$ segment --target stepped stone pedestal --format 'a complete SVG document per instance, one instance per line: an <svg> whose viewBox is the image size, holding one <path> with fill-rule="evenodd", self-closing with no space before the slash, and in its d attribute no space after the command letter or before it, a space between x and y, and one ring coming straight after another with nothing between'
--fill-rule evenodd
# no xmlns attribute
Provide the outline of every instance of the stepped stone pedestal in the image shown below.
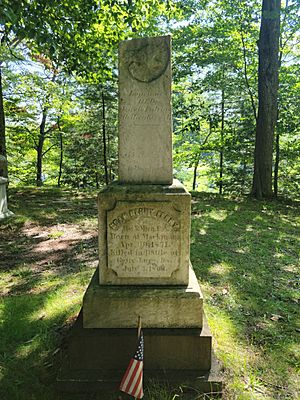
<svg viewBox="0 0 300 400"><path fill-rule="evenodd" d="M123 328L135 328L139 316L142 318L143 328L202 328L203 298L194 272L191 268L190 273L190 281L188 285L184 286L111 286L99 285L97 272L92 280L85 294L83 301L83 328L110 328L114 327Z"/></svg>
<svg viewBox="0 0 300 400"><path fill-rule="evenodd" d="M221 392L222 386L217 364L212 353L212 338L203 311L203 298L197 279L190 263L190 211L191 197L182 184L172 179L172 154L170 36L154 38L137 39L120 43L119 62L120 75L119 84L120 95L119 110L119 181L104 188L98 195L99 235L99 266L84 296L82 310L65 343L62 367L58 380L60 389L72 392L97 392L114 394L118 392L119 384L137 345L137 321L140 316L145 341L144 362L144 379L146 384L153 379L174 386L186 384L204 393Z"/></svg>

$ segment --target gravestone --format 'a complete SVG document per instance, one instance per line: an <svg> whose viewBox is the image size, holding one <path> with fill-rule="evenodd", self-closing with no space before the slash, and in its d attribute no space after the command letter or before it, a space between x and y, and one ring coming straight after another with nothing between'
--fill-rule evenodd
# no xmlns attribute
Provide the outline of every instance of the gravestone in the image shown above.
<svg viewBox="0 0 300 400"><path fill-rule="evenodd" d="M4 156L0 156L0 220L15 215L8 209L7 200L7 187L8 179L1 175L5 173L5 172L7 168L7 164L6 159Z"/></svg>
<svg viewBox="0 0 300 400"><path fill-rule="evenodd" d="M197 279L190 263L190 217L191 197L182 184L172 178L171 57L169 36L139 39L121 42L119 51L119 180L105 187L98 195L99 233L99 266L84 296L82 310L69 339L65 367L59 378L60 387L64 390L104 390L104 386L109 383L117 389L131 354L135 350L137 319L141 317L145 343L144 366L145 377L166 381L175 385L184 383L196 385L201 392L220 391L221 384L220 379L214 375L215 370L212 361L212 338L203 313L203 298Z"/></svg>

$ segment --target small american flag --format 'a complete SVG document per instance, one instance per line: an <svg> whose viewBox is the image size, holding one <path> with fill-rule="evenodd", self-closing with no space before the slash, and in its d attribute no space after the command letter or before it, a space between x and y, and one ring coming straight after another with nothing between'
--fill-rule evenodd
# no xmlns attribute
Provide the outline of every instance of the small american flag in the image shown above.
<svg viewBox="0 0 300 400"><path fill-rule="evenodd" d="M140 399L144 397L143 388L143 356L144 344L143 333L141 332L139 339L138 346L136 351L134 355L131 359L120 385L120 390L136 398L136 399Z"/></svg>

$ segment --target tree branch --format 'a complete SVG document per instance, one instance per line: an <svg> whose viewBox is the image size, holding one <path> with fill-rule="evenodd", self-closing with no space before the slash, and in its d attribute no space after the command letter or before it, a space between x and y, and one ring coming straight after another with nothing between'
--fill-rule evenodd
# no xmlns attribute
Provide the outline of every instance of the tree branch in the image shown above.
<svg viewBox="0 0 300 400"><path fill-rule="evenodd" d="M24 59L19 57L15 54L14 53L10 46L9 45L8 49L11 55L16 59L20 61L24 61Z"/></svg>
<svg viewBox="0 0 300 400"><path fill-rule="evenodd" d="M38 144L32 132L28 127L24 126L23 127L31 136L36 148L38 147Z"/></svg>
<svg viewBox="0 0 300 400"><path fill-rule="evenodd" d="M50 146L46 151L42 153L42 157L44 157L46 153L48 153L52 148L56 146L56 144L54 144Z"/></svg>
<svg viewBox="0 0 300 400"><path fill-rule="evenodd" d="M209 138L212 133L212 131L210 131L207 135L202 143L201 142L201 147L203 147L205 145Z"/></svg>

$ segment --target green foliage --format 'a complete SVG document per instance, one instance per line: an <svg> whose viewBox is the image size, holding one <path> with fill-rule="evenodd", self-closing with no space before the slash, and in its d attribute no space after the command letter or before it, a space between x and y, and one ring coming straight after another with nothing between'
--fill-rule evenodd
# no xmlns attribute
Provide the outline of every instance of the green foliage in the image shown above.
<svg viewBox="0 0 300 400"><path fill-rule="evenodd" d="M132 2L106 1L99 3L95 1L72 0L56 3L36 1L5 2L0 24L3 28L1 48L5 101L9 169L12 183L34 184L36 177L36 151L43 106L48 108L46 131L56 126L45 139L44 150L43 169L47 184L59 183L74 186L99 186L105 182L105 163L112 181L117 175L117 100L116 77L117 45L120 40L145 35L154 35L171 32L173 37L173 66L174 164L176 176L200 190L217 191L222 183L223 193L249 193L252 181L257 101L257 47L261 4L258 0L248 1L203 1L197 0L166 2L161 0ZM279 194L297 198L299 191L299 125L298 121L299 109L299 15L296 1L290 1L283 5L282 19L278 133L280 137ZM103 124L107 130L106 144L108 161L105 162L103 135ZM106 116L103 120L101 92L105 95ZM22 66L31 59L31 68ZM63 71L72 72L72 77L67 75ZM11 53L24 60L18 61ZM220 167L221 153L224 161Z"/></svg>
<svg viewBox="0 0 300 400"><path fill-rule="evenodd" d="M210 187L217 189L220 184L220 154L223 153L222 184L224 193L249 193L253 174L253 159L257 110L257 42L259 34L259 26L261 2L257 1L248 2L232 0L227 2L219 1L196 4L188 2L188 6L194 10L194 16L189 18L187 24L175 25L173 32L174 54L176 68L174 76L176 84L174 88L175 166L178 172L192 166L197 169L197 178L201 186L203 179L201 172L205 165ZM294 90L299 84L298 64L299 60L299 18L296 2L287 2L287 7L283 7L281 51L282 65L280 79L279 116L278 129L280 133L280 160L279 193L294 197L299 195L298 169L299 165L299 152L297 148L299 129L297 122L299 96L294 96ZM208 118L213 121L213 131L202 150L201 145L206 137ZM222 95L224 99L224 111L222 107ZM196 127L201 124L202 132Z"/></svg>

